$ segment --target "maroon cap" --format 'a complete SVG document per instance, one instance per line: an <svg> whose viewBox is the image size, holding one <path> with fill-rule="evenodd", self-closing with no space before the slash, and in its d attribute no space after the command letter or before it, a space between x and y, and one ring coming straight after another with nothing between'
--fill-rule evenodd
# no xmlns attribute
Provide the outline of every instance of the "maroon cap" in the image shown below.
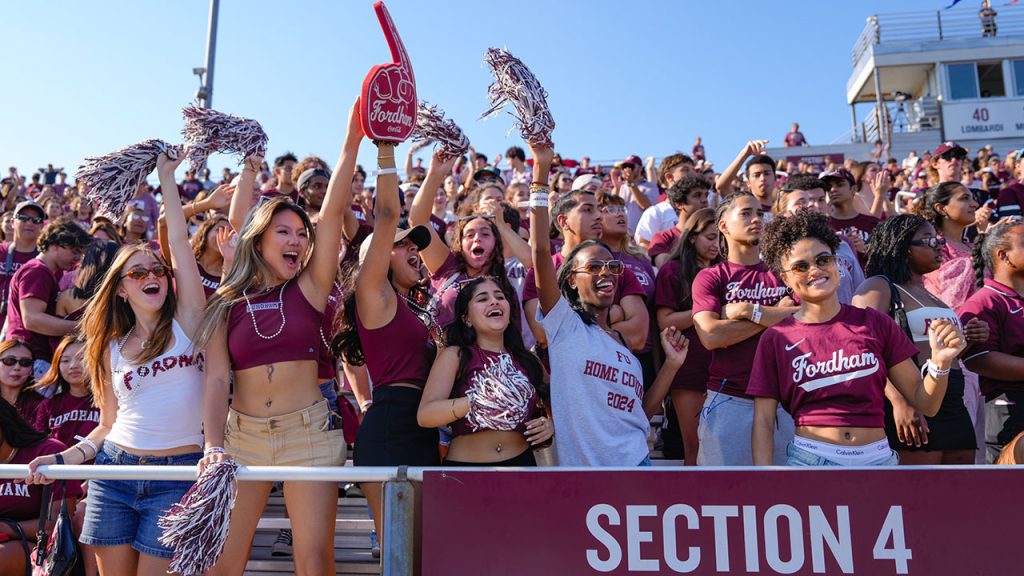
<svg viewBox="0 0 1024 576"><path fill-rule="evenodd" d="M623 165L630 164L634 165L638 167L642 167L643 163L639 156L635 155L631 155L625 159L622 163Z"/></svg>
<svg viewBox="0 0 1024 576"><path fill-rule="evenodd" d="M967 150L955 142L951 141L947 141L939 145L935 150L932 155L935 156L939 156L949 151L958 149L962 151L966 154Z"/></svg>
<svg viewBox="0 0 1024 576"><path fill-rule="evenodd" d="M855 182L853 175L848 171L842 168L839 168L834 170L823 172L819 177L819 179L824 180L831 178L846 179L852 186Z"/></svg>

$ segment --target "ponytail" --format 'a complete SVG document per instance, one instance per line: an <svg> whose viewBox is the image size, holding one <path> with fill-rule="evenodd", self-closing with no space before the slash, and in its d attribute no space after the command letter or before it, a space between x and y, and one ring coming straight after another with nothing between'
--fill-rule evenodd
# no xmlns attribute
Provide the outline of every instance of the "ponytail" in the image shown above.
<svg viewBox="0 0 1024 576"><path fill-rule="evenodd" d="M991 255L986 258L984 247L988 238L989 234L981 234L976 237L972 252L971 260L975 278L976 287L981 288L984 283L986 267L992 263L986 261L991 259Z"/></svg>

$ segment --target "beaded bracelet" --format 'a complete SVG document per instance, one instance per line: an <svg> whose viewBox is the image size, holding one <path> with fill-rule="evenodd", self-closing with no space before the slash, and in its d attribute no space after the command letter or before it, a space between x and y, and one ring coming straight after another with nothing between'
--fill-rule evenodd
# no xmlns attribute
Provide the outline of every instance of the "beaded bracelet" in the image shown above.
<svg viewBox="0 0 1024 576"><path fill-rule="evenodd" d="M224 454L225 452L224 448L222 447L213 446L208 448L204 449L204 457L212 454Z"/></svg>
<svg viewBox="0 0 1024 576"><path fill-rule="evenodd" d="M92 449L94 456L98 454L98 448L96 444L92 441L86 437L80 436L75 436L75 439L80 441L79 442L88 446Z"/></svg>

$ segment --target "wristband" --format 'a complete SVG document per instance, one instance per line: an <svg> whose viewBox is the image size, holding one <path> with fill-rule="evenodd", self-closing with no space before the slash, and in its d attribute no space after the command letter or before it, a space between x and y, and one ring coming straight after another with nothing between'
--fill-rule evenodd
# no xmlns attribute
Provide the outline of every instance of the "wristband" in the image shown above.
<svg viewBox="0 0 1024 576"><path fill-rule="evenodd" d="M377 176L388 175L397 175L398 172L396 167L385 168L379 167Z"/></svg>
<svg viewBox="0 0 1024 576"><path fill-rule="evenodd" d="M368 409L369 407L373 405L373 401L371 400L364 400L360 405L360 409L365 413Z"/></svg>
<svg viewBox="0 0 1024 576"><path fill-rule="evenodd" d="M756 324L760 324L762 318L762 314L761 307L759 303L755 303L753 309L752 314L751 321Z"/></svg>
<svg viewBox="0 0 1024 576"><path fill-rule="evenodd" d="M94 456L98 455L98 448L96 444L89 439L85 437L81 436L75 436L75 439L80 441L79 442L88 446L92 449Z"/></svg>
<svg viewBox="0 0 1024 576"><path fill-rule="evenodd" d="M941 369L929 359L922 368L922 377L927 370L927 374L936 379L948 376L951 370L952 369Z"/></svg>
<svg viewBox="0 0 1024 576"><path fill-rule="evenodd" d="M223 447L212 446L204 449L204 457L213 454L224 454L225 452Z"/></svg>

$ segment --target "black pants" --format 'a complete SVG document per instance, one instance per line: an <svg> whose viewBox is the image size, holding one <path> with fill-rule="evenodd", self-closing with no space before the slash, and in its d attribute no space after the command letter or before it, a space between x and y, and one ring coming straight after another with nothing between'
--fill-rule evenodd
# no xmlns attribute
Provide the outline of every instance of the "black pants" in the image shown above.
<svg viewBox="0 0 1024 576"><path fill-rule="evenodd" d="M1007 406L1008 416L1003 423L1002 428L996 433L996 441L1000 447L1004 446L1020 433L1024 431L1024 391L1008 391L1004 393L1009 405ZM995 429L996 422L992 422L992 429Z"/></svg>

